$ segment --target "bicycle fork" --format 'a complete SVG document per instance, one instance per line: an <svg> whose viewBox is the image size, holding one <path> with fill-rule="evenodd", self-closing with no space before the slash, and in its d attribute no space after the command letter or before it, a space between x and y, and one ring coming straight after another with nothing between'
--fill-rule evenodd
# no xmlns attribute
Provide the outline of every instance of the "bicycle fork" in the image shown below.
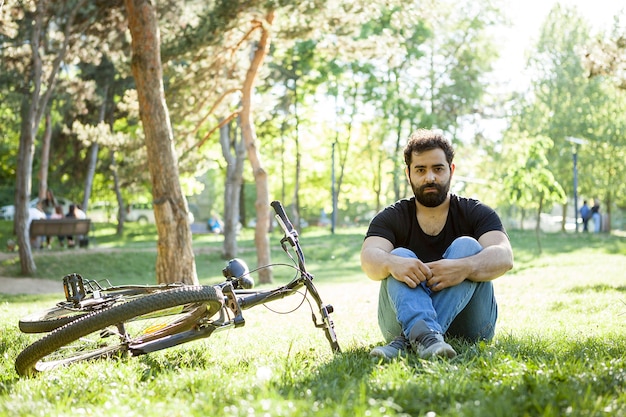
<svg viewBox="0 0 626 417"><path fill-rule="evenodd" d="M315 327L323 329L326 337L334 353L338 353L342 351L338 343L334 327L334 323L330 315L330 314L334 312L334 307L329 304L324 306L319 294L313 285L309 285L309 281L305 281L305 285L311 296L315 301L320 311L321 318L321 322L318 322L317 316L312 311L312 319Z"/></svg>

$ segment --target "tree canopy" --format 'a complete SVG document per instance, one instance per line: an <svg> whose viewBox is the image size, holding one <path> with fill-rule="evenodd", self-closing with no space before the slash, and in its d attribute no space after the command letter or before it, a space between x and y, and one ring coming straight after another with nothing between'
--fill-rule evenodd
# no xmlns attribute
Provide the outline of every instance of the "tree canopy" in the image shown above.
<svg viewBox="0 0 626 417"><path fill-rule="evenodd" d="M507 22L506 10L499 1L388 1L188 0L160 3L154 7L159 33L162 87L181 192L197 209L197 220L206 221L211 214L228 212L231 203L224 195L242 198L238 218L244 226L256 219L260 241L268 218L268 199L280 198L299 223L316 223L326 214L332 214L333 223L346 225L368 220L374 210L407 194L400 151L408 134L417 127L442 129L458 148L456 191L468 193L515 216L560 206L564 221L572 210L573 184L572 151L579 155L579 195L602 200L608 212L626 207L624 67L625 57L623 16L616 16L614 28L594 33L575 8L556 5L543 24L527 64L533 78L528 89L494 93L491 89L493 64L499 57L494 30ZM55 2L10 2L0 9L0 143L0 203L17 203L25 210L28 197L41 184L43 171L55 192L83 204L98 200L117 201L123 228L123 207L132 200L155 200L153 160L138 93L137 74L133 74L127 3L120 1L67 0ZM247 163L242 171L241 192L224 192L229 164L219 133L225 125L233 126L230 135L246 135ZM504 131L489 135L479 126L484 120L496 120L505 126ZM42 153L48 128L50 149L45 167ZM585 144L573 149L568 137L582 138ZM29 120L32 136L25 135L24 121ZM261 176L266 178L267 187L259 187Z"/></svg>

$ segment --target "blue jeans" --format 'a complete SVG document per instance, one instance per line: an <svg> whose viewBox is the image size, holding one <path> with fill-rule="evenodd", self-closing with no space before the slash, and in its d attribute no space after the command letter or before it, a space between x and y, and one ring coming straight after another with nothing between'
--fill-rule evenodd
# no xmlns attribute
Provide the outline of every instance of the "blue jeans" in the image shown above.
<svg viewBox="0 0 626 417"><path fill-rule="evenodd" d="M592 216L594 224L594 233L599 233L601 230L601 225L602 221L601 216L598 212L594 212Z"/></svg>
<svg viewBox="0 0 626 417"><path fill-rule="evenodd" d="M458 337L474 342L480 340L491 340L494 335L497 316L497 307L492 282L474 282L466 279L458 285L435 292L430 290L424 281L414 289L392 277L382 280L379 294L378 317L379 326L387 343L401 334L408 335L411 329L418 321L423 320L429 328L450 337ZM472 237L461 237L456 239L444 253L443 258L456 259L474 255L482 250L482 246ZM391 253L398 256L417 258L416 254L405 248L396 248Z"/></svg>

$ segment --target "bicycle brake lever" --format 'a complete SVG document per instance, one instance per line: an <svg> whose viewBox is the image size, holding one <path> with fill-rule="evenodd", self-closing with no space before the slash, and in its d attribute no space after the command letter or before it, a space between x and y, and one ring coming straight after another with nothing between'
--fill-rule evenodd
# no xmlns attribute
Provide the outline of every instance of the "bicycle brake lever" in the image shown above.
<svg viewBox="0 0 626 417"><path fill-rule="evenodd" d="M285 240L289 241L290 245L293 247L297 244L298 234L286 214L282 205L279 201L272 201L271 205L275 212L277 221L285 233L285 237L281 240L281 244Z"/></svg>
<svg viewBox="0 0 626 417"><path fill-rule="evenodd" d="M293 247L296 245L298 236L297 231L294 229L289 230L288 226L285 225L285 224L279 215L276 215L275 217L283 230L285 234L285 235L281 240L281 244L284 244L284 242L289 242L289 244ZM284 246L283 249L285 249Z"/></svg>

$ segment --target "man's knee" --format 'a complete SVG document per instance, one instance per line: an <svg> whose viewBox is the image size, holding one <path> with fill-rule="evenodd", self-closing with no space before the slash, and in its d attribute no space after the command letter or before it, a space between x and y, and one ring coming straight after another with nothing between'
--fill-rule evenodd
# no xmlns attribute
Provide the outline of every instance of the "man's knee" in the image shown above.
<svg viewBox="0 0 626 417"><path fill-rule="evenodd" d="M456 259L471 256L476 254L480 252L483 248L481 244L474 238L467 236L462 236L455 239L445 252L443 256L445 258L452 259Z"/></svg>
<svg viewBox="0 0 626 417"><path fill-rule="evenodd" d="M418 258L416 254L412 251L409 249L403 247L400 247L393 249L390 253L394 255L406 258L413 258L417 259Z"/></svg>

